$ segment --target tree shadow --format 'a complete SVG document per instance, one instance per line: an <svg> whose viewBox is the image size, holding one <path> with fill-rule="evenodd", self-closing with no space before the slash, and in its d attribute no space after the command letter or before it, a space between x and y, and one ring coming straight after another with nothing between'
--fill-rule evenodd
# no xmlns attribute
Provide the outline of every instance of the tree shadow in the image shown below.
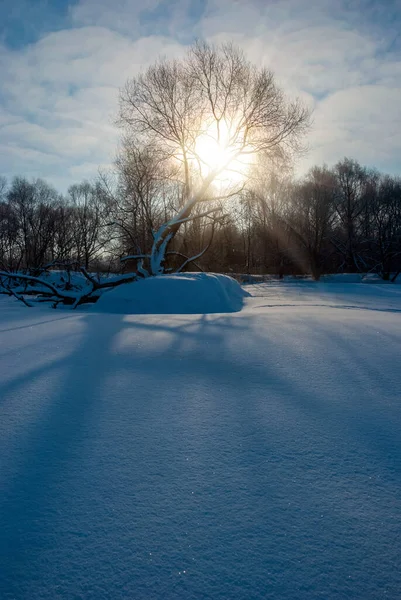
<svg viewBox="0 0 401 600"><path fill-rule="evenodd" d="M294 303L286 303L268 304L258 305L257 308L296 308L300 309L307 308L325 308L332 309L355 310L362 310L378 312L391 313L401 313L401 309L393 308L377 308L369 306L359 305L330 304L320 303L322 304L316 303L308 304L303 302L298 304Z"/></svg>
<svg viewBox="0 0 401 600"><path fill-rule="evenodd" d="M46 324L55 322L67 319L71 319L71 315L66 315L68 316L60 316L53 319L47 319L39 321L34 323L30 322L29 325L23 325L4 329L0 329L0 334L3 333L14 331L21 330L34 327L41 326ZM25 315L28 317L32 318L32 315Z"/></svg>
<svg viewBox="0 0 401 600"><path fill-rule="evenodd" d="M401 383L398 372L391 375L391 346L376 355L374 332L364 332L364 342L361 346L358 327L348 323L338 330L313 317L258 315L244 313L171 317L84 314L84 337L69 355L8 384L0 394L24 394L29 381L54 374L58 390L45 402L39 418L21 431L17 459L0 497L0 514L2 519L0 589L6 597L167 598L202 597L203 588L214 598L295 597L305 600L336 590L344 597L372 596L371 582L394 590L400 578L390 565L401 549L392 520L385 515L392 501L393 515L400 515L400 502L394 500L399 484L394 467L401 458L400 414L395 402L391 403L387 378L392 375L394 386ZM293 567L307 559L315 590L301 588L306 583L300 570ZM343 577L348 571L366 575L356 582ZM380 469L381 481L368 482L367 472L376 475ZM381 406L377 395L381 389L387 408ZM369 548L364 534L369 526ZM321 515L332 515L336 518L322 520ZM391 552L384 544L391 540ZM378 563L377 552L385 557Z"/></svg>
<svg viewBox="0 0 401 600"><path fill-rule="evenodd" d="M13 461L13 455L2 454L2 470L10 476L1 484L0 511L2 523L0 541L0 556L3 567L0 571L0 590L12 590L16 597L27 597L20 579L32 560L32 553L41 553L52 546L50 529L54 515L49 518L47 511L57 512L57 502L63 503L64 499L59 494L58 486L68 474L79 454L79 449L90 432L96 409L97 395L108 372L117 366L110 355L110 346L118 327L117 320L97 322L89 317L85 319L86 330L82 343L67 356L51 361L0 387L0 397L5 401L12 393L16 396L26 394L27 385L44 378L48 379L54 377L56 382L56 391L46 398L26 398L24 403L40 404L39 418L14 429L19 434L17 459ZM39 563L39 568L45 578L46 566ZM8 457L12 461L10 474L9 465L5 462ZM49 597L57 597L53 594L48 590ZM44 578L41 585L45 585ZM28 596L34 598L35 594Z"/></svg>

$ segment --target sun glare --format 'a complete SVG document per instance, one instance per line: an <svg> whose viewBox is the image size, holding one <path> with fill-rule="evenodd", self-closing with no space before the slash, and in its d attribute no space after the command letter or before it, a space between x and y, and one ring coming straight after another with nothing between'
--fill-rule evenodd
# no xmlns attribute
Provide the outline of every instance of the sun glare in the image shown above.
<svg viewBox="0 0 401 600"><path fill-rule="evenodd" d="M243 182L249 168L250 162L250 155L238 157L235 156L238 146L230 142L230 133L229 129L225 123L221 122L218 130L216 121L212 124L196 139L195 152L199 162L199 167L202 175L207 176L213 169L222 169L215 181L223 185L232 186Z"/></svg>

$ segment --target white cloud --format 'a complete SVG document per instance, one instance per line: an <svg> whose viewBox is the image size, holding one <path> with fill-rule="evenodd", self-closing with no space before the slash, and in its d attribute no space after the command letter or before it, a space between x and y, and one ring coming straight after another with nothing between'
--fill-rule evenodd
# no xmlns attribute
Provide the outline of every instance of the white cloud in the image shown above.
<svg viewBox="0 0 401 600"><path fill-rule="evenodd" d="M266 65L274 71L279 82L290 95L298 95L315 108L313 128L309 136L310 155L300 161L299 172L313 164L325 162L332 164L347 155L385 170L395 168L397 161L400 169L401 142L395 133L401 129L401 56L386 51L387 38L366 29L357 29L359 2L354 2L355 12L344 10L345 2L331 3L321 0L311 0L307 5L296 0L283 0L264 3L253 0L247 9L244 2L231 3L227 0L209 0L209 12L202 24L202 34L212 40L221 41L232 39L244 48L248 56L255 64Z"/></svg>
<svg viewBox="0 0 401 600"><path fill-rule="evenodd" d="M370 85L348 88L332 94L320 103L316 109L314 128L311 135L312 149L308 158L308 163L313 163L325 161L332 163L337 161L345 155L355 157L363 163L385 169L387 165L394 164L395 158L401 156L401 140L398 133L401 129L401 88L390 88L378 85L374 86Z"/></svg>
<svg viewBox="0 0 401 600"><path fill-rule="evenodd" d="M70 11L74 23L78 25L98 25L110 28L119 31L134 35L138 32L140 26L139 19L140 14L145 10L151 10L157 8L160 2L159 0L115 0L111 3L110 0L80 0L77 4L73 5Z"/></svg>
<svg viewBox="0 0 401 600"><path fill-rule="evenodd" d="M130 77L161 55L180 56L186 49L177 39L183 39L191 34L218 41L231 39L242 46L255 64L271 66L284 90L293 95L299 95L309 104L315 106L315 124L309 139L311 150L303 165L319 162L334 162L346 154L383 168L394 163L401 149L395 132L401 128L401 57L394 51L386 52L387 38L357 24L360 1L353 2L355 11L345 10L348 1L312 0L301 2L297 0L209 0L203 17L187 32L190 0L172 3L165 29L174 35L145 35L141 19L147 10L158 14L160 0L81 0L70 11L75 28L49 33L37 42L17 51L0 48L0 76L2 83L0 114L0 152L4 173L42 176L65 184L96 175L99 166L112 163L119 135L113 124L117 109L118 88Z"/></svg>
<svg viewBox="0 0 401 600"><path fill-rule="evenodd" d="M132 38L137 38L143 35L167 35L179 40L189 36L194 28L194 24L191 20L191 10L196 3L192 0L113 0L81 0L69 10L74 24L79 25L93 25L102 26L124 34ZM200 6L203 0L198 0Z"/></svg>
<svg viewBox="0 0 401 600"><path fill-rule="evenodd" d="M174 56L183 51L181 46L170 39L152 36L134 41L120 34L101 27L85 27L49 34L36 43L18 52L2 49L0 53L0 75L2 82L3 106L0 112L1 141L0 148L4 173L11 175L21 173L34 177L41 176L55 179L63 172L63 178L71 183L84 177L90 178L96 175L99 165L113 162L118 140L118 132L113 124L118 108L118 90L128 78L162 54ZM56 160L49 160L48 156L54 156Z"/></svg>

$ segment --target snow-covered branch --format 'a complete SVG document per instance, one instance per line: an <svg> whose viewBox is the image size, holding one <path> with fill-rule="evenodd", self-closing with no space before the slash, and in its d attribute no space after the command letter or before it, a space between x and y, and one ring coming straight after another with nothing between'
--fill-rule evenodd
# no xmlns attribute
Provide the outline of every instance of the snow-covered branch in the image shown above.
<svg viewBox="0 0 401 600"><path fill-rule="evenodd" d="M125 262L131 260L143 260L151 257L150 256L149 254L137 254L135 255L128 255L124 257L120 258L120 262Z"/></svg>

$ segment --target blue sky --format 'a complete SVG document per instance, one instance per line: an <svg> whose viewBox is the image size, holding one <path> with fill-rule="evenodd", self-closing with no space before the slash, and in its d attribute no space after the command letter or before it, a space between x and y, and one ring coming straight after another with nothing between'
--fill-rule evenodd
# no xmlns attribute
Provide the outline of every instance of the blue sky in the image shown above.
<svg viewBox="0 0 401 600"><path fill-rule="evenodd" d="M64 192L71 183L95 176L99 167L107 168L113 161L118 141L118 132L112 123L117 111L118 89L125 81L160 55L180 56L195 37L218 41L232 40L243 47L251 60L270 67L285 90L292 95L299 95L314 108L314 126L308 140L310 150L299 166L300 171L315 163L334 163L345 155L355 157L363 163L390 172L401 172L401 0L33 0L0 0L0 173L10 177L17 174L46 178Z"/></svg>

